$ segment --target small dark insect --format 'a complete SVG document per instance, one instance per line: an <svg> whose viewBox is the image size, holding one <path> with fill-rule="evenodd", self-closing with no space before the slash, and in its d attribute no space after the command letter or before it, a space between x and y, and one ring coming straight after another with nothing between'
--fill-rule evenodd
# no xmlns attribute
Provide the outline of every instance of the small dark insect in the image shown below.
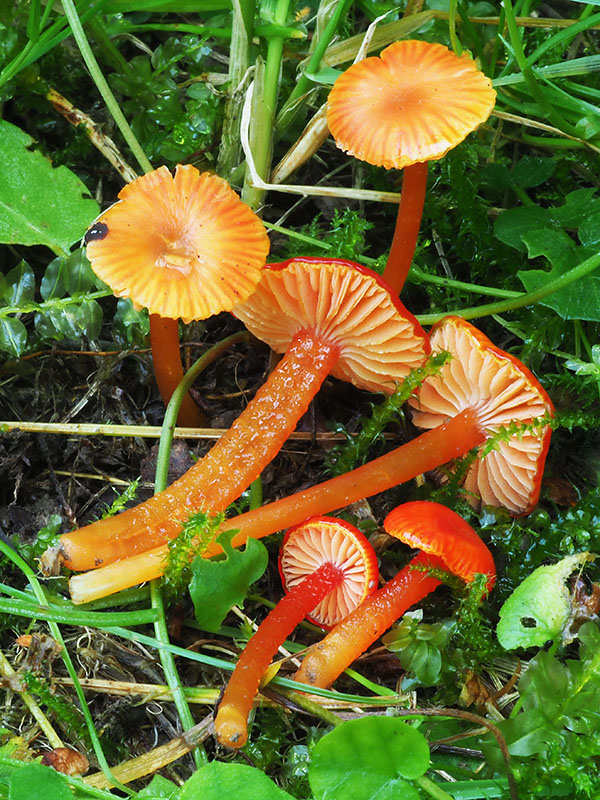
<svg viewBox="0 0 600 800"><path fill-rule="evenodd" d="M91 242L97 240L103 240L107 235L109 231L108 226L103 222L96 222L89 228L84 237L84 244L87 245Z"/></svg>

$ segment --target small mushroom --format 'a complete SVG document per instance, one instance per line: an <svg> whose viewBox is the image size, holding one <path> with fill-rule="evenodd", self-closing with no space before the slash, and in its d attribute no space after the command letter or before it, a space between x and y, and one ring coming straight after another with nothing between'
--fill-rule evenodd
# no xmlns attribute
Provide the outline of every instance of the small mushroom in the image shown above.
<svg viewBox="0 0 600 800"><path fill-rule="evenodd" d="M529 370L517 359L498 348L471 324L458 317L446 317L432 329L431 340L435 349L449 351L452 357L437 376L426 378L415 398L410 400L416 423L430 429L404 445L349 472L229 520L223 527L238 529L231 542L239 548L249 537L260 538L300 522L312 515L326 514L356 501L384 491L462 456L505 429L506 434L491 452L471 465L466 477L471 503L503 506L515 515L528 513L537 504L545 459L551 435L550 425L543 420L553 415L553 406L547 394ZM84 602L161 575L164 569L165 545L137 556L71 579L70 588L74 602ZM204 554L208 557L219 552L218 546L210 546Z"/></svg>
<svg viewBox="0 0 600 800"><path fill-rule="evenodd" d="M404 169L401 198L393 241L383 278L397 293L401 291L410 267L421 221L427 178L427 161L441 158L488 118L494 106L496 94L489 80L465 52L459 57L440 44L404 39L385 48L378 57L369 57L352 65L336 80L328 99L327 121L337 146L357 158L387 169Z"/></svg>
<svg viewBox="0 0 600 800"><path fill-rule="evenodd" d="M215 722L216 737L224 745L234 748L242 747L247 741L247 719L261 679L277 649L305 616L320 626L329 627L335 625L376 590L378 573L375 553L364 536L353 526L343 520L329 517L315 517L289 530L284 539L280 553L280 571L286 595L267 616L249 641L239 659L221 700Z"/></svg>
<svg viewBox="0 0 600 800"><path fill-rule="evenodd" d="M136 507L60 537L60 544L65 565L74 570L91 569L160 545L180 533L181 523L194 509L223 510L239 496L277 454L329 373L370 391L392 393L397 383L424 361L429 350L428 339L418 323L375 273L351 262L332 259L292 259L286 262L267 266L254 293L233 311L252 332L284 356L240 416L208 453L169 488Z"/></svg>
<svg viewBox="0 0 600 800"><path fill-rule="evenodd" d="M384 528L388 533L421 552L392 579L334 627L321 641L310 649L294 679L300 682L319 687L329 686L336 678L409 608L439 586L441 582L427 573L430 566L456 575L466 582L471 582L477 573L488 575L487 590L491 591L495 581L495 565L490 551L471 526L450 508L428 501L414 501L397 506L385 519Z"/></svg>
<svg viewBox="0 0 600 800"><path fill-rule="evenodd" d="M269 248L268 237L260 219L246 206L224 180L213 174L201 173L191 165L177 165L174 177L165 165L135 180L120 191L118 201L97 218L85 236L86 253L96 274L120 297L130 298L137 307L146 307L150 313L150 335L155 375L165 405L183 376L179 347L178 319L184 322L206 318L222 311L228 311L248 297L258 282ZM190 396L186 395L180 410L178 424L201 428L207 421Z"/></svg>

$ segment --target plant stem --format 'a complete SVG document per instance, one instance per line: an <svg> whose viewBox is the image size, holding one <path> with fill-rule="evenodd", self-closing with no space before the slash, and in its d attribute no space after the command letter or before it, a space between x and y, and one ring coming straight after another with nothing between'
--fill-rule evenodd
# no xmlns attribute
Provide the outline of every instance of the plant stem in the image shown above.
<svg viewBox="0 0 600 800"><path fill-rule="evenodd" d="M85 611L72 607L63 609L54 605L38 604L28 601L16 599L9 600L0 598L0 612L33 619L39 619L69 625L78 625L99 628L119 626L127 627L151 623L157 619L157 613L151 609L147 609L131 612L99 612Z"/></svg>
<svg viewBox="0 0 600 800"><path fill-rule="evenodd" d="M288 128L302 107L303 99L313 82L306 74L317 72L324 54L332 39L342 19L346 16L351 0L341 0L334 5L333 12L322 34L317 41L312 54L304 71L300 76L295 86L281 110L278 116L275 134L277 138Z"/></svg>
<svg viewBox="0 0 600 800"><path fill-rule="evenodd" d="M284 37L273 37L269 39L264 70L257 68L255 76L254 97L258 99L256 110L252 115L250 137L255 165L259 176L266 183L269 178L273 146L273 131L280 79ZM242 198L253 210L257 211L263 202L264 190L253 186L248 181L249 176L247 171ZM275 24L285 24L288 15L290 0L278 0L272 20Z"/></svg>
<svg viewBox="0 0 600 800"><path fill-rule="evenodd" d="M128 796L133 794L130 790L113 777L104 753L84 694L78 679L77 673L61 633L59 625L49 620L48 625L51 633L56 642L61 645L61 655L69 676L73 682L74 687L98 763L111 785L123 790ZM8 545L0 538L0 551L14 563L17 568L21 570L27 579L40 605L49 606L45 593L34 572L19 554Z"/></svg>
<svg viewBox="0 0 600 800"><path fill-rule="evenodd" d="M226 102L217 166L218 173L230 181L233 170L240 164L241 154L240 125L242 106L243 86L250 64L250 44L252 39L255 8L255 0L233 0L231 44L229 50L229 96Z"/></svg>
<svg viewBox="0 0 600 800"><path fill-rule="evenodd" d="M439 784L431 780L426 776L424 775L415 779L415 782L427 793L436 800L454 800L453 796L444 791Z"/></svg>
<svg viewBox="0 0 600 800"><path fill-rule="evenodd" d="M61 0L64 11L83 59L98 90L122 135L141 168L145 172L150 172L153 168L132 131L99 67L86 36L75 6L73 0Z"/></svg>
<svg viewBox="0 0 600 800"><path fill-rule="evenodd" d="M32 695L25 691L15 689L22 701L36 721L48 740L49 744L54 748L64 747L64 744L46 716ZM16 673L4 655L0 650L0 676L9 680L14 677Z"/></svg>
<svg viewBox="0 0 600 800"><path fill-rule="evenodd" d="M434 324L446 316L451 315L461 316L465 319L472 319L499 313L534 304L585 276L592 272L600 266L600 254L595 254L584 261L538 289L525 293L514 299L468 308L433 314L417 315L417 318L422 325Z"/></svg>

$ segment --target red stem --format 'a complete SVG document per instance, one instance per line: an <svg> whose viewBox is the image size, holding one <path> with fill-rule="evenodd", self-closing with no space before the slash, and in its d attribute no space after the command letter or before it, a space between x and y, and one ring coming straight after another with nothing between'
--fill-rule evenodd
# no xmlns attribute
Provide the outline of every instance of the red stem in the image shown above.
<svg viewBox="0 0 600 800"><path fill-rule="evenodd" d="M421 223L427 183L428 162L418 162L404 168L401 196L393 239L390 252L383 274L383 278L396 293L400 294L406 280L413 259Z"/></svg>
<svg viewBox="0 0 600 800"><path fill-rule="evenodd" d="M165 318L155 314L150 314L150 338L155 379L165 407L168 403L175 389L182 379L184 374L180 353L178 320ZM207 427L208 420L192 398L187 392L181 404L177 420L178 425L185 427Z"/></svg>
<svg viewBox="0 0 600 800"><path fill-rule="evenodd" d="M288 592L267 616L249 641L239 659L221 700L215 723L215 728L219 741L224 745L235 748L243 747L247 739L247 719L261 679L278 648L306 615L332 591L342 583L344 576L343 570L328 561Z"/></svg>
<svg viewBox="0 0 600 800"><path fill-rule="evenodd" d="M214 512L223 510L243 492L280 450L338 358L338 347L321 342L312 333L304 332L295 338L276 368L229 430L217 441L211 450L171 486L138 506L60 537L60 546L65 565L74 570L88 570L154 548L179 534L182 522L195 510L202 509Z"/></svg>
<svg viewBox="0 0 600 800"><path fill-rule="evenodd" d="M322 641L313 646L306 655L294 679L300 682L323 688L328 686L410 607L421 600L440 585L440 581L428 575L426 571L413 569L417 566L431 566L444 568L443 560L420 552L413 560L379 590L368 598L329 632Z"/></svg>

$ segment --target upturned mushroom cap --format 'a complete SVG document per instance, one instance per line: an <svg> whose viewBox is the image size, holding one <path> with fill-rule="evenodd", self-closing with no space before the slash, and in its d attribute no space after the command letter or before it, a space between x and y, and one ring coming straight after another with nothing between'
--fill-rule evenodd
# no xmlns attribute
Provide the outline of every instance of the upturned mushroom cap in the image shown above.
<svg viewBox="0 0 600 800"><path fill-rule="evenodd" d="M402 40L384 49L379 57L369 57L351 66L336 81L329 96L327 118L329 127L338 147L357 158L385 168L401 168L417 162L439 159L488 118L495 103L496 94L489 79L477 69L475 62L465 53L458 57L442 45L413 40Z"/></svg>
<svg viewBox="0 0 600 800"><path fill-rule="evenodd" d="M349 523L337 518L324 516L311 518L287 531L280 552L279 569L284 589L288 592L325 563L330 562L343 571L344 581L312 610L307 618L324 628L331 628L352 611L378 588L378 572L377 559L372 547L361 532Z"/></svg>
<svg viewBox="0 0 600 800"><path fill-rule="evenodd" d="M413 421L418 427L429 429L436 427L466 408L474 408L479 423L490 436L512 423L528 423L551 416L554 410L550 399L535 377L519 360L496 347L487 337L466 321L457 317L446 317L431 330L430 339L433 351L449 350L452 357L437 375L426 379L416 394L409 400ZM527 514L535 505L539 496L542 474L551 434L550 426L546 424L497 442L495 448L483 458L477 459L469 469L464 484L474 505L478 503L478 496L484 504L507 507L514 514Z"/></svg>
<svg viewBox="0 0 600 800"><path fill-rule="evenodd" d="M399 539L411 547L439 558L447 571L459 577L466 582L471 582L477 573L490 575L487 585L488 593L493 588L496 572L492 554L473 528L455 512L440 504L430 501L412 501L398 506L389 513L384 522L384 527L387 533Z"/></svg>
<svg viewBox="0 0 600 800"><path fill-rule="evenodd" d="M139 307L144 307L154 314L187 322L227 310L245 299L255 288L266 260L269 247L268 236L260 220L240 199L224 180L213 174L199 172L195 167L178 165L174 177L165 165L135 180L120 191L118 201L97 219L85 236L86 251L95 272L120 297L128 297Z"/></svg>
<svg viewBox="0 0 600 800"><path fill-rule="evenodd" d="M277 352L285 352L296 335L308 330L323 341L336 345L339 349L339 358L331 375L351 382L360 388L375 392L392 392L397 382L403 379L411 369L422 364L430 349L427 337L417 321L376 274L355 263L336 259L296 258L282 263L267 265L256 290L246 301L232 311L255 336L266 342Z"/></svg>

